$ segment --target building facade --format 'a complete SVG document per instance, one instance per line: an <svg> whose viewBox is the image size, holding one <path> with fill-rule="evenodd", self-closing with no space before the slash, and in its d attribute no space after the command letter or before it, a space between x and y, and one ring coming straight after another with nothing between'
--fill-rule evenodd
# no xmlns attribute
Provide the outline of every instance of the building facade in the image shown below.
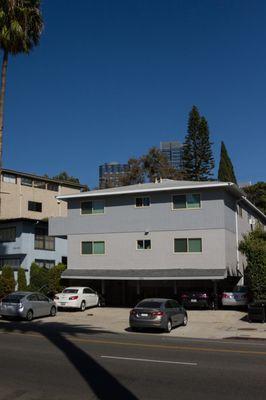
<svg viewBox="0 0 266 400"><path fill-rule="evenodd" d="M0 219L17 218L22 218L39 219L48 218L52 216L65 216L67 212L67 207L65 202L58 201L57 196L75 193L87 189L87 185L82 185L75 183L55 180L27 173L20 172L12 170L3 169L1 175L1 200Z"/></svg>
<svg viewBox="0 0 266 400"><path fill-rule="evenodd" d="M1 204L0 227L0 269L5 265L10 265L16 271L21 265L27 272L28 279L31 264L35 261L38 265L49 268L60 262L67 263L67 242L66 237L53 237L48 235L48 217L53 216L67 216L67 208L66 203L56 199L57 195L62 194L68 195L78 193L86 188L86 186L70 182L59 181L41 177L31 174L10 170L3 169L1 176Z"/></svg>
<svg viewBox="0 0 266 400"><path fill-rule="evenodd" d="M167 142L161 142L160 145L160 149L162 152L167 158L172 167L174 168L178 171L182 171L183 167L183 145L177 141L169 141Z"/></svg>
<svg viewBox="0 0 266 400"><path fill-rule="evenodd" d="M128 164L120 164L116 162L111 162L113 163L106 163L102 165L99 166L99 185L100 189L103 189L113 187L121 186L121 182L120 181L123 176L127 173L128 169Z"/></svg>
<svg viewBox="0 0 266 400"><path fill-rule="evenodd" d="M138 298L155 296L168 297L177 296L181 289L200 287L216 291L220 288L227 287L243 280L245 262L238 250L238 243L244 233L250 231L256 221L265 224L266 218L259 210L246 199L243 192L234 184L218 182L193 182L162 180L157 183L142 184L58 197L68 203L68 216L63 218L50 218L49 229L51 235L68 235L68 268L64 273L64 278L73 283L89 284L101 291L106 298L108 304L134 304Z"/></svg>

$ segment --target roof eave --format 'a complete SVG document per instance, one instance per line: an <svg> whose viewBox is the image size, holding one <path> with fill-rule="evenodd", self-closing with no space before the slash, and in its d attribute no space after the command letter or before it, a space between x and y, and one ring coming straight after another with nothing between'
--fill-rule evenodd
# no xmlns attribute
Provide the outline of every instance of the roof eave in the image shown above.
<svg viewBox="0 0 266 400"><path fill-rule="evenodd" d="M198 185L176 186L162 187L154 188L144 188L124 190L109 192L103 191L85 192L71 195L67 195L57 196L57 199L62 200L66 200L87 197L101 197L108 196L121 195L143 193L159 192L166 191L181 190L202 189L213 188L228 187L235 184L225 182L221 182L210 185L202 184ZM242 194L242 190L241 192L239 188L238 194ZM235 185L236 189L238 187Z"/></svg>

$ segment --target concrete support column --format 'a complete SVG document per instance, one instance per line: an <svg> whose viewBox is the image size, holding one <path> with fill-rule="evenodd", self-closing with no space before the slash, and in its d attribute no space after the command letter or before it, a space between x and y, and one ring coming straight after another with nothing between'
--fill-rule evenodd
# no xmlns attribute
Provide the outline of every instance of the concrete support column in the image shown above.
<svg viewBox="0 0 266 400"><path fill-rule="evenodd" d="M105 293L105 281L103 280L101 280L101 293L104 297Z"/></svg>
<svg viewBox="0 0 266 400"><path fill-rule="evenodd" d="M174 281L174 294L176 297L177 293L177 283L178 282Z"/></svg>
<svg viewBox="0 0 266 400"><path fill-rule="evenodd" d="M140 296L140 280L137 280L137 296Z"/></svg>
<svg viewBox="0 0 266 400"><path fill-rule="evenodd" d="M215 279L213 282L213 291L214 299L213 297L214 305L214 309L217 310L218 308L218 299L217 286L217 282Z"/></svg>

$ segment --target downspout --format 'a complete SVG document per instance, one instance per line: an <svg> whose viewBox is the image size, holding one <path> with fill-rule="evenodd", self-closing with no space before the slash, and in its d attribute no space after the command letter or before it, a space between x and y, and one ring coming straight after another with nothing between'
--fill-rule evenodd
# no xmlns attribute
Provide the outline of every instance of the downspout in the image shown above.
<svg viewBox="0 0 266 400"><path fill-rule="evenodd" d="M238 200L236 200L235 220L236 239L236 244L237 248L236 251L237 267L237 271L241 271L239 269L240 256L239 258L239 237L238 220L238 203L242 200L240 199ZM243 284L243 274L242 277L240 281L241 284Z"/></svg>

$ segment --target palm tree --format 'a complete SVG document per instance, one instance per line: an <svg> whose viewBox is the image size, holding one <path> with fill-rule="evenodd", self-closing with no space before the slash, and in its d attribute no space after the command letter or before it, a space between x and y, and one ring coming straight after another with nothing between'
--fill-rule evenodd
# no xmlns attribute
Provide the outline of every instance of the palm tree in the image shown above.
<svg viewBox="0 0 266 400"><path fill-rule="evenodd" d="M6 80L8 60L9 54L16 55L20 53L24 53L28 54L39 42L41 33L43 28L43 22L40 10L40 0L1 0L0 7L0 47L3 52L3 60L1 74L0 107L0 179L1 177L2 164L3 130L4 104L6 85ZM0 206L1 204L1 197L0 199Z"/></svg>

